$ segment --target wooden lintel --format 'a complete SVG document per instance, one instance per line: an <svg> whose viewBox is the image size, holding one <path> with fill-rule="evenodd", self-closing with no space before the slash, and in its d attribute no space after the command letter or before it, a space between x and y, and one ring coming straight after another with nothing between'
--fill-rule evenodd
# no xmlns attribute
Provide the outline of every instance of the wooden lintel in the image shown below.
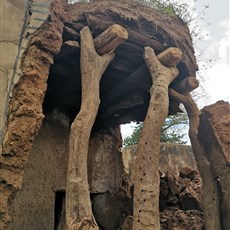
<svg viewBox="0 0 230 230"><path fill-rule="evenodd" d="M111 90L109 91L107 96L104 98L107 98L103 103L102 105L105 106L112 103L120 97L126 94L131 91L135 90L137 88L143 87L143 82L145 86L147 85L151 86L151 78L148 70L146 66L147 65L142 65L134 72L128 76L126 77L120 82ZM179 50L175 48L170 48L166 50L168 51L167 52L163 52L159 55L157 55L157 57L162 64L164 64L169 60L170 60L170 64L168 61L168 65L175 66L178 61L180 57L181 56L177 54L181 54L181 51L177 51ZM170 56L174 58L170 59Z"/></svg>
<svg viewBox="0 0 230 230"><path fill-rule="evenodd" d="M125 51L129 52L141 57L143 60L143 47L139 45L132 43L130 41L126 41L120 45L119 48L120 49L124 50Z"/></svg>

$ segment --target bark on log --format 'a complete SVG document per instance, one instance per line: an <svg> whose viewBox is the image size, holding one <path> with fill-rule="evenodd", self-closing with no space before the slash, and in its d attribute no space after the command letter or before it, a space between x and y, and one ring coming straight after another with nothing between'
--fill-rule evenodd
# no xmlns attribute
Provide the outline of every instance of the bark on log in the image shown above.
<svg viewBox="0 0 230 230"><path fill-rule="evenodd" d="M202 180L202 203L204 215L205 223L205 229L210 230L221 230L220 216L219 209L219 203L216 185L211 171L210 164L205 156L205 150L202 144L199 142L198 137L199 118L200 112L196 104L190 95L182 95L171 89L169 91L170 97L171 97L181 103L183 103L188 114L189 120L189 135L193 151Z"/></svg>
<svg viewBox="0 0 230 230"><path fill-rule="evenodd" d="M174 80L178 74L178 71L175 66L181 58L182 54L179 49L171 49L164 51L161 56L162 60L170 60L171 63L168 63L174 67L168 68L161 64L155 55L154 51L150 47L146 47L144 53L144 58L151 75L153 84L150 91L151 97L146 117L144 122L144 126L142 131L138 145L138 155L136 161L134 192L134 219L133 230L160 230L159 207L159 162L160 138L161 128L168 113L169 100L168 97L168 85Z"/></svg>
<svg viewBox="0 0 230 230"><path fill-rule="evenodd" d="M82 102L80 111L71 126L69 145L69 159L67 180L66 199L66 224L68 230L85 229L98 229L97 225L93 216L92 211L89 192L87 165L87 160L89 139L92 127L94 123L100 103L99 94L99 84L103 73L112 59L114 58L114 54L106 54L101 57L96 53L92 36L88 27L84 27L80 33L81 43L81 63L80 61L81 68L82 90Z"/></svg>

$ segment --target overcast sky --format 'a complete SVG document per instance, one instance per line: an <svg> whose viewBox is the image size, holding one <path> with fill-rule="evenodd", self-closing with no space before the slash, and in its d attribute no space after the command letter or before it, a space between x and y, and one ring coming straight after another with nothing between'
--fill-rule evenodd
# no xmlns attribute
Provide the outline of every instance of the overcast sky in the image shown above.
<svg viewBox="0 0 230 230"><path fill-rule="evenodd" d="M229 25L230 21L229 20L229 0L174 0L180 3L185 3L189 4L191 11L195 19L199 24L202 30L201 36L194 40L196 48L198 66L201 70L197 73L197 77L204 80L203 85L205 93L198 101L198 104L200 108L213 103L219 100L224 100L230 102L230 56L229 52L230 48ZM134 124L129 124L121 127L123 137L131 134Z"/></svg>
<svg viewBox="0 0 230 230"><path fill-rule="evenodd" d="M202 98L199 102L200 107L209 104L214 103L218 100L224 100L230 102L230 64L229 66L230 59L229 48L230 44L229 31L229 0L196 0L195 2L191 1L196 9L196 14L199 15L196 19L205 29L203 33L203 41L194 41L198 44L196 44L203 53L200 59L206 61L206 69L203 68L203 62L199 62L199 57L198 60L198 64L200 68L200 73L204 79L204 88L207 93L207 98ZM204 13L201 13L205 6L209 6L204 11ZM208 66L207 62L208 60L212 60ZM198 73L198 79L199 77L199 71ZM205 35L209 35L206 37Z"/></svg>

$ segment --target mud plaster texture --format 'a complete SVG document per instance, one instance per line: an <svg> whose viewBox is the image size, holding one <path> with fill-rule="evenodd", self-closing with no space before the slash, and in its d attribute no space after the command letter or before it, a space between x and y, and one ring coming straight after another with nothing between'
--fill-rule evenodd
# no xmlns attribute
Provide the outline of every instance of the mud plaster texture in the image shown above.
<svg viewBox="0 0 230 230"><path fill-rule="evenodd" d="M23 229L27 230L34 229L54 229L55 219L55 192L65 192L66 173L67 167L69 130L68 121L59 117L57 121L54 117L45 119L37 136L34 141L27 166L25 167L22 188L18 191L10 209L10 215L12 218L12 222L7 229ZM97 132L91 136L89 151L89 182L92 199L92 203L94 214L98 223L106 229L115 229L123 222L126 215L132 213L132 204L129 192L124 190L128 186L124 184L124 169L119 148L121 143L119 129L110 129ZM201 220L203 216L196 211L190 211L188 206L192 207L201 201L195 196L200 194L200 185L194 182L189 183L195 179L189 175L194 175L194 170L181 170L181 178L189 177L190 179L183 179L178 182L172 174L166 172L167 168L172 171L172 163L177 159L175 154L171 154L170 160L166 161L164 167L165 175L162 174L162 181L167 179L167 188L162 187L162 192L167 195L162 203L165 208L171 206L175 208L183 207L184 211L178 210L178 217L172 220L175 225L183 215L200 216ZM173 211L169 210L163 217L164 226L171 223L171 216ZM170 151L172 147L167 144L161 144L163 145L161 154ZM178 144L177 151L184 152L184 145L180 151ZM182 224L187 224L186 219ZM193 221L199 221L199 219Z"/></svg>
<svg viewBox="0 0 230 230"><path fill-rule="evenodd" d="M22 229L29 230L34 229L39 230L50 229L54 229L55 221L58 214L55 214L55 206L56 202L55 193L60 192L64 194L66 187L66 179L68 159L68 147L69 131L68 122L59 115L57 121L54 117L45 120L39 132L34 141L27 166L25 167L22 188L18 191L16 196L12 203L10 214L12 221L7 229L11 230L18 229ZM121 138L119 128L110 129L101 131L93 135L90 140L89 155L89 185L91 193L95 216L99 222L106 226L118 226L123 214L126 210L127 195L123 192L124 169L120 150L116 147L121 145Z"/></svg>
<svg viewBox="0 0 230 230"><path fill-rule="evenodd" d="M222 224L223 229L229 229L230 223L230 201L229 197L230 187L230 107L229 102L219 101L211 105L204 107L201 112L199 130L198 136L205 148L207 157L210 163L213 176L217 183L219 195L220 205Z"/></svg>
<svg viewBox="0 0 230 230"><path fill-rule="evenodd" d="M44 117L42 109L42 103L47 86L46 83L49 71L49 67L53 62L53 57L60 49L62 42L62 38L61 37L63 25L59 14L62 8L58 1L53 1L54 5L51 6L50 15L48 19L39 27L39 33L34 32L31 37L27 48L21 59L21 77L14 89L12 94L12 98L9 109L8 124L2 143L2 152L0 156L0 161L1 165L0 172L0 199L1 203L0 218L0 229L5 229L10 221L9 210L10 205L16 193L21 187L23 175L23 170L28 160L28 155L32 145L34 137L38 132ZM52 43L50 43L50 39L52 39Z"/></svg>
<svg viewBox="0 0 230 230"><path fill-rule="evenodd" d="M45 20L49 13L49 8L51 1L37 0L10 0L6 1L1 1L1 9L2 9L0 17L1 30L0 35L1 58L0 61L0 73L1 75L0 82L0 140L1 140L3 133L8 110L8 106L9 101L12 97L12 90L14 86L18 81L22 75L21 67L21 59L31 37L37 30Z"/></svg>
<svg viewBox="0 0 230 230"><path fill-rule="evenodd" d="M54 122L45 122L42 126L36 138L35 138L33 146L31 150L29 160L24 172L24 176L21 190L19 190L13 202L10 212L12 218L12 222L8 229L12 230L19 229L29 230L34 229L39 230L50 229L54 229L54 218L55 196L55 192L65 190L67 164L68 150L67 148L68 144L69 128Z"/></svg>

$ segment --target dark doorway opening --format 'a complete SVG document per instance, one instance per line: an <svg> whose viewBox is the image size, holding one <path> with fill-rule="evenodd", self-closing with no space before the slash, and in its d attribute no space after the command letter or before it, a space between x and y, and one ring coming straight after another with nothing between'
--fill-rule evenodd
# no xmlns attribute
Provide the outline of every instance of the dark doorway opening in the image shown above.
<svg viewBox="0 0 230 230"><path fill-rule="evenodd" d="M58 230L58 225L59 227L62 218L66 218L64 216L64 212L63 212L65 208L65 191L56 191L55 194L55 202L54 219L54 230Z"/></svg>

